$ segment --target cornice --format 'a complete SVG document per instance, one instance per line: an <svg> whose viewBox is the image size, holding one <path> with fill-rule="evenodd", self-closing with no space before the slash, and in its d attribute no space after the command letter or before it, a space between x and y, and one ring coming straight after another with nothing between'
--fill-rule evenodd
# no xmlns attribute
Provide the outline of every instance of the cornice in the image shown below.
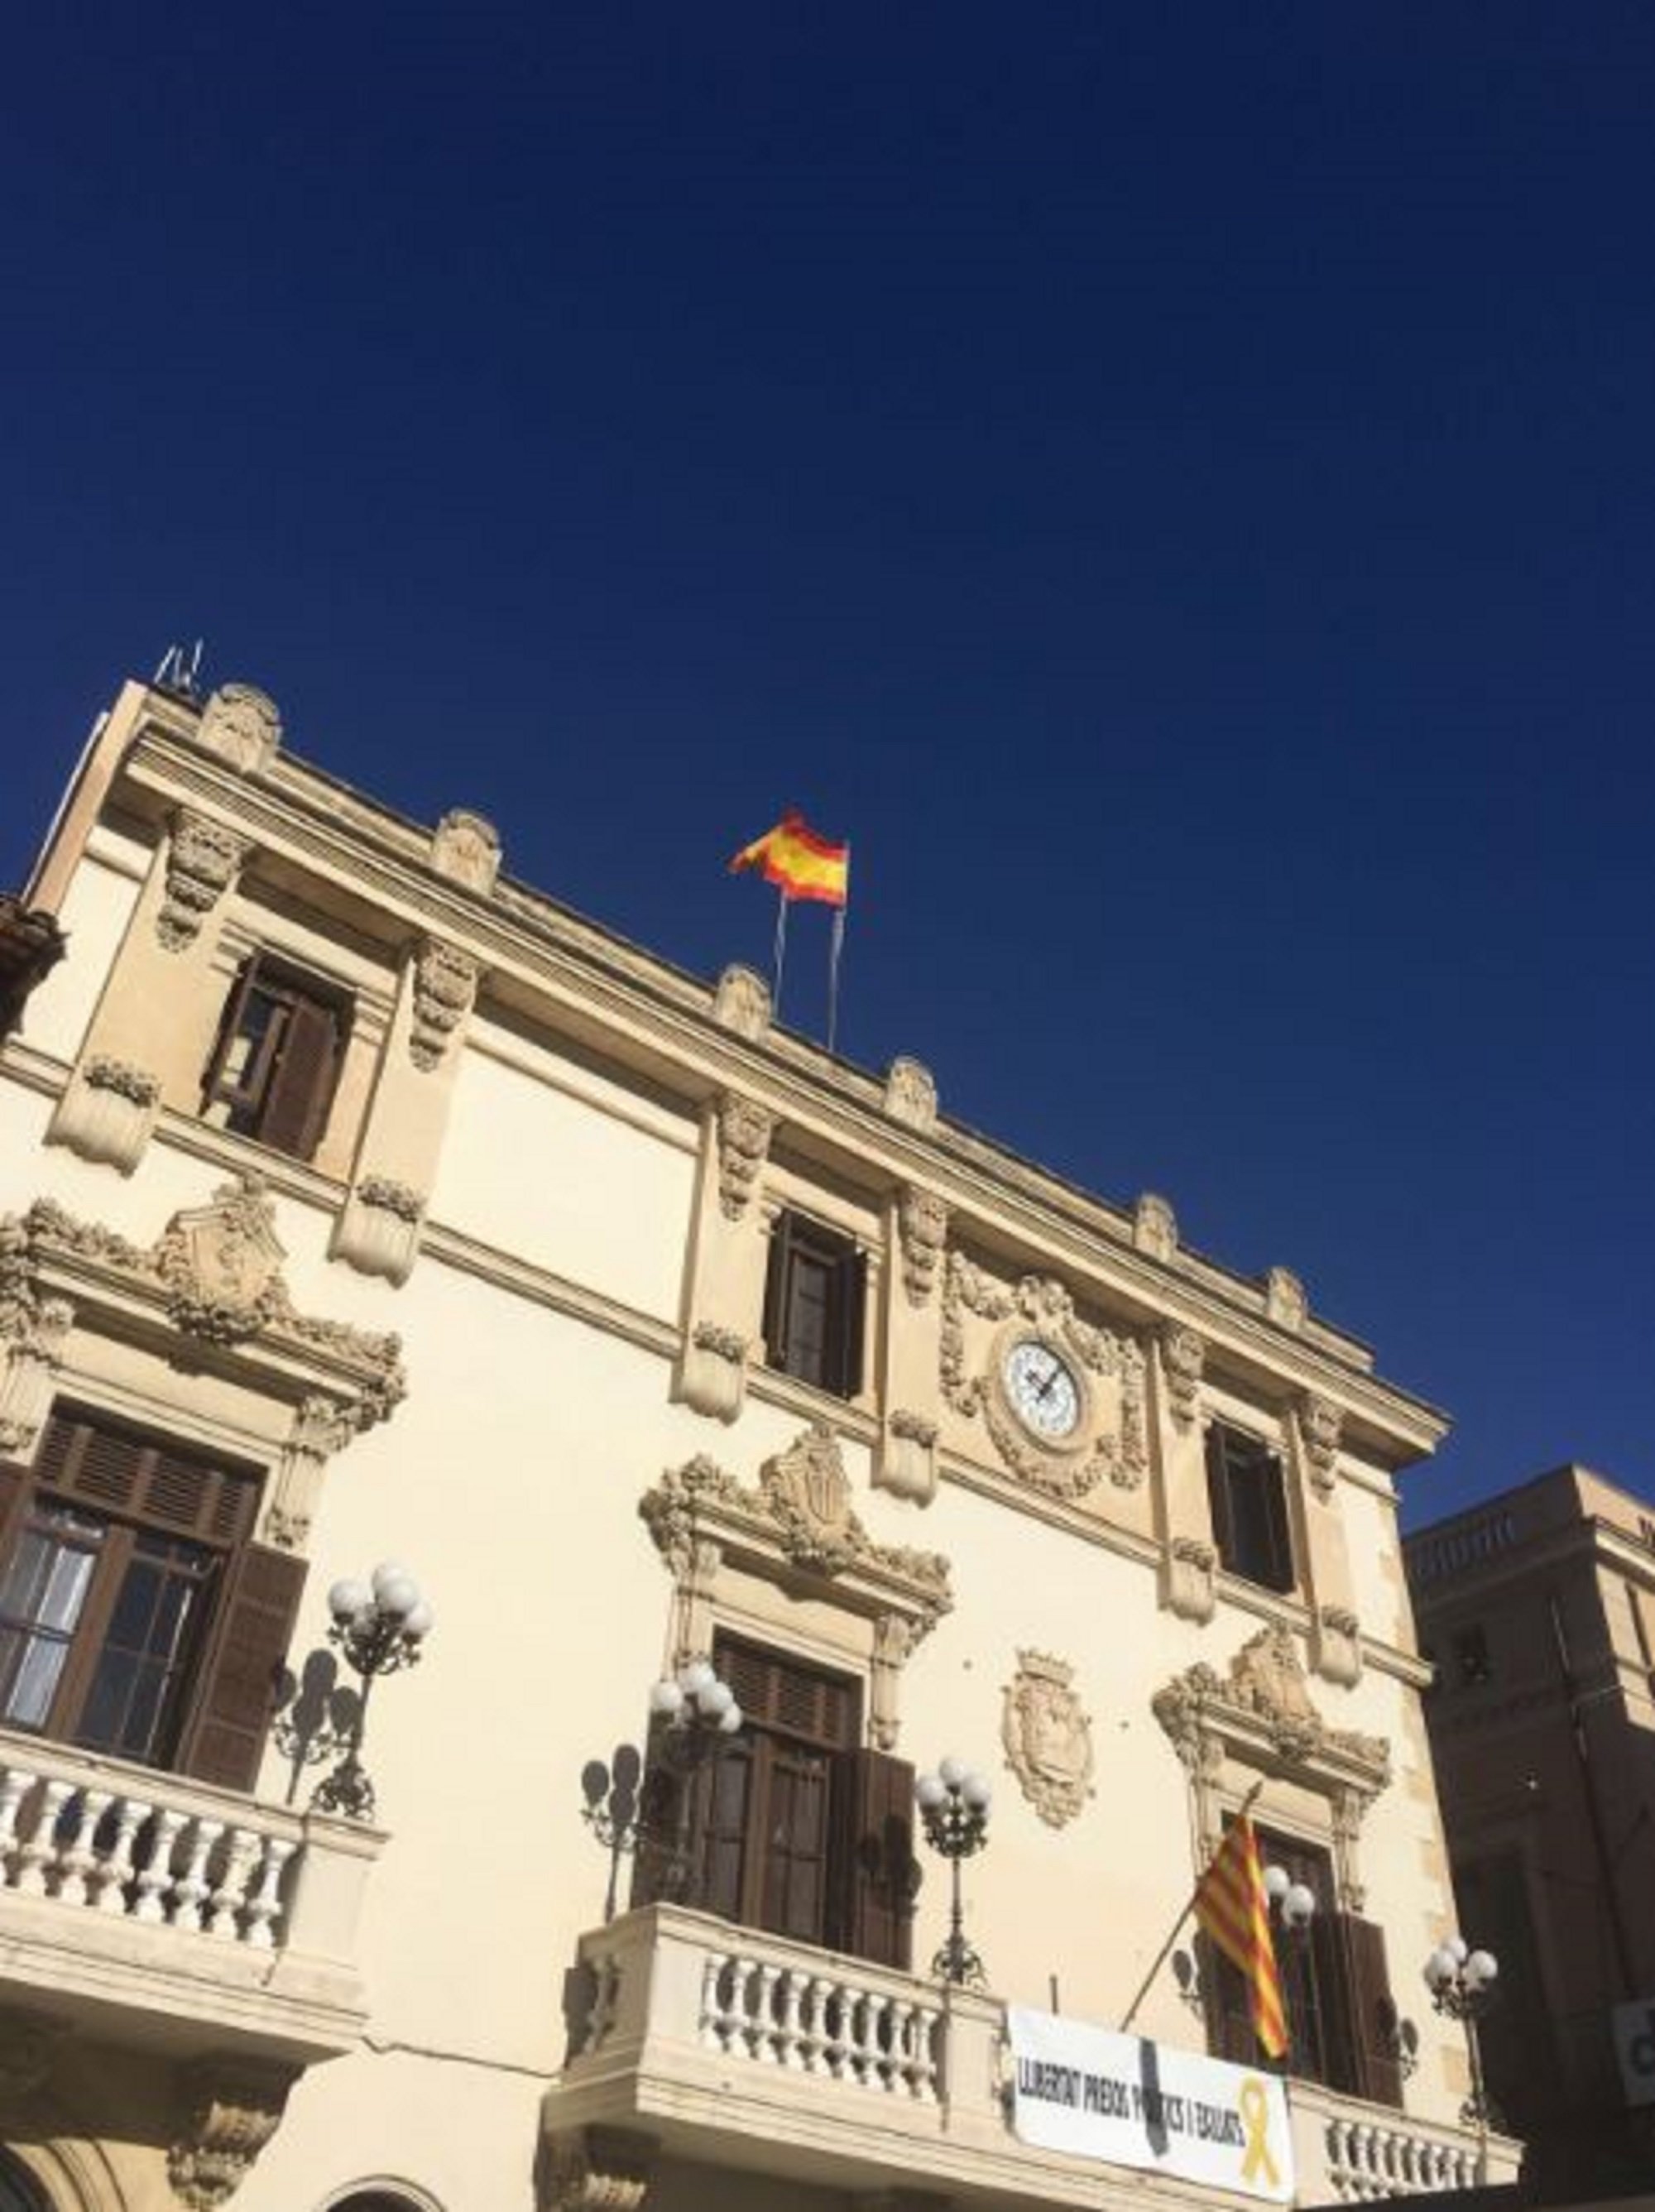
<svg viewBox="0 0 1655 2212"><path fill-rule="evenodd" d="M692 1097L735 1085L831 1151L864 1163L882 1186L924 1180L1026 1257L1068 1267L1103 1302L1134 1318L1172 1317L1200 1331L1224 1364L1284 1395L1311 1387L1342 1407L1354 1443L1364 1438L1397 1464L1430 1451L1446 1429L1436 1409L1372 1376L1366 1347L1313 1320L1294 1334L1266 1320L1260 1287L1183 1249L1172 1261L1158 1261L1130 1245L1130 1217L952 1123L924 1136L889 1121L877 1081L782 1031L753 1044L715 1024L708 986L504 878L491 893L472 892L431 872L427 835L285 754L265 774L244 777L153 723L142 728L123 765L129 783L149 795L159 812L179 801L205 802L264 849L331 882L345 898L401 921L410 933L439 933L460 945L494 975L557 1002L565 1027L627 1043L633 1056L670 1070Z"/></svg>

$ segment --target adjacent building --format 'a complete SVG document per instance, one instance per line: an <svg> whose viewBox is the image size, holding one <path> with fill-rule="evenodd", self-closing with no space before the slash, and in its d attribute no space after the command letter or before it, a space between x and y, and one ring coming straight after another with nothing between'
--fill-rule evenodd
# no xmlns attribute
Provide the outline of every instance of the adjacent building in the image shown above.
<svg viewBox="0 0 1655 2212"><path fill-rule="evenodd" d="M708 985L508 878L494 827L465 811L423 828L294 755L263 692L227 684L207 699L130 684L87 749L17 915L67 956L36 969L0 1069L0 2203L35 2212L530 2212L532 2207L1087 2206L1367 2199L1511 2173L1517 2147L1466 2130L1463 2042L1423 2005L1418 1967L1454 1917L1396 1519L1396 1474L1432 1451L1444 1423L1313 1308L1288 1267L1244 1278L1186 1247L1164 1199L1104 1203L948 1118L919 1059L865 1074L775 1025L764 981L737 966ZM1038 2140L1018 2100L1104 2077L1019 2065L1015 2037L1116 2029L1227 1823L1250 1802L1270 1855L1314 1895L1310 1933L1281 1938L1293 2039L1284 2106L1229 1972L1186 1941L1141 2002L1127 2087L1153 2166ZM995 1784L985 1847L961 1868L975 1979L941 1978L951 1870L914 1835L915 1772L957 1751ZM363 1693L331 1627L330 1588L392 1559L419 1581L435 1620L411 1666ZM702 1665L739 1701L741 1728L709 1742L652 1709L651 1684Z"/></svg>
<svg viewBox="0 0 1655 2212"><path fill-rule="evenodd" d="M1418 1532L1404 1546L1421 1637L1437 1672L1427 1706L1457 1896L1467 1931L1501 1960L1499 1998L1482 2028L1491 2088L1513 2129L1530 2138L1532 2162L1548 2190L1583 2188L1655 2174L1655 1507L1583 1467L1569 1464Z"/></svg>

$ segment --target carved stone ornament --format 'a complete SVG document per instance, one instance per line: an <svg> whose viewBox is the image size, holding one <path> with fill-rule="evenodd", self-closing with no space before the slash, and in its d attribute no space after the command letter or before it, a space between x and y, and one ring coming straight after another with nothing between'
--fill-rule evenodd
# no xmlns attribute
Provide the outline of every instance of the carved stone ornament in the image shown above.
<svg viewBox="0 0 1655 2212"><path fill-rule="evenodd" d="M1009 1765L1025 1796L1044 1823L1062 1828L1076 1817L1093 1790L1094 1757L1090 1719L1073 1686L1074 1667L1050 1655L1029 1649L1019 1652L1018 1673L1003 1691L1002 1740Z"/></svg>
<svg viewBox="0 0 1655 2212"><path fill-rule="evenodd" d="M1306 1291L1301 1279L1292 1269L1278 1266L1269 1270L1265 1281L1265 1308L1268 1319L1283 1328L1296 1333L1303 1328L1309 1311Z"/></svg>
<svg viewBox="0 0 1655 2212"><path fill-rule="evenodd" d="M1350 1687L1361 1677L1363 1661L1359 1620L1352 1608L1335 1604L1319 1607L1316 1614L1313 1648L1317 1672L1329 1680Z"/></svg>
<svg viewBox="0 0 1655 2212"><path fill-rule="evenodd" d="M425 1206L423 1196L408 1183L378 1173L364 1176L348 1195L329 1246L330 1256L343 1259L360 1272L399 1285L407 1279L417 1255Z"/></svg>
<svg viewBox="0 0 1655 2212"><path fill-rule="evenodd" d="M444 814L432 835L430 858L435 873L471 890L485 894L494 888L502 860L501 839L493 823L478 813L465 809L453 809Z"/></svg>
<svg viewBox="0 0 1655 2212"><path fill-rule="evenodd" d="M768 1152L774 1125L773 1116L758 1103L728 1091L718 1099L716 1113L720 1206L725 1218L735 1223L745 1217Z"/></svg>
<svg viewBox="0 0 1655 2212"><path fill-rule="evenodd" d="M693 1325L684 1353L676 1396L692 1410L728 1424L737 1419L744 1402L750 1340L740 1330L705 1319Z"/></svg>
<svg viewBox="0 0 1655 2212"><path fill-rule="evenodd" d="M1214 1544L1187 1534L1173 1538L1168 1547L1165 1577L1165 1601L1170 1610L1183 1618L1203 1624L1212 1619L1216 1607L1217 1551Z"/></svg>
<svg viewBox="0 0 1655 2212"><path fill-rule="evenodd" d="M648 2136L592 2124L581 2129L549 2132L543 2139L539 2168L539 2193L542 2212L636 2212L643 2204L653 2168L655 2144Z"/></svg>
<svg viewBox="0 0 1655 2212"><path fill-rule="evenodd" d="M1178 1232L1175 1213L1169 1201L1157 1194L1146 1192L1137 1199L1134 1211L1133 1241L1136 1249L1161 1261L1170 1261L1175 1257L1178 1245Z"/></svg>
<svg viewBox="0 0 1655 2212"><path fill-rule="evenodd" d="M946 1243L949 1217L947 1204L936 1193L910 1184L900 1191L897 1215L904 1290L909 1304L916 1309L927 1306L931 1299Z"/></svg>
<svg viewBox="0 0 1655 2212"><path fill-rule="evenodd" d="M281 715L276 703L265 691L248 684L231 683L219 686L208 698L197 728L197 742L221 757L240 773L253 773L267 769L279 748L282 736Z"/></svg>
<svg viewBox="0 0 1655 2212"><path fill-rule="evenodd" d="M710 1608L725 1562L786 1586L802 1576L839 1608L904 1628L880 1628L889 1668L873 1672L872 1728L886 1749L894 1742L897 1723L892 1684L896 1666L952 1607L948 1561L938 1554L874 1542L849 1504L848 1480L831 1431L812 1430L766 1464L757 1487L744 1486L704 1455L668 1472L640 1499L639 1513L673 1577L681 1599L678 1664L711 1648L714 1621Z"/></svg>
<svg viewBox="0 0 1655 2212"><path fill-rule="evenodd" d="M929 1505L935 1495L938 1483L936 1450L940 1433L938 1422L918 1412L895 1407L886 1417L875 1459L873 1478L874 1486L917 1505Z"/></svg>
<svg viewBox="0 0 1655 2212"><path fill-rule="evenodd" d="M1187 1431L1198 1417L1204 1364L1205 1344L1196 1331L1181 1323L1169 1322L1164 1326L1159 1340L1162 1373L1165 1382L1168 1409L1176 1427Z"/></svg>
<svg viewBox="0 0 1655 2212"><path fill-rule="evenodd" d="M434 1072L441 1065L453 1035L461 1027L474 1004L479 976L478 964L466 954L436 939L428 939L421 945L415 963L409 1051L415 1066L425 1073Z"/></svg>
<svg viewBox="0 0 1655 2212"><path fill-rule="evenodd" d="M1319 1395L1309 1395L1301 1401L1299 1409L1299 1430L1305 1453L1306 1471L1315 1495L1325 1501L1333 1496L1342 1431L1342 1413L1337 1406Z"/></svg>
<svg viewBox="0 0 1655 2212"><path fill-rule="evenodd" d="M195 943L204 923L236 878L252 847L249 841L225 826L189 809L181 808L173 814L166 859L162 902L156 916L156 937L168 951L183 952Z"/></svg>
<svg viewBox="0 0 1655 2212"><path fill-rule="evenodd" d="M233 2196L278 2127L295 2075L294 2069L251 2062L231 2063L207 2060L185 2069L179 2082L180 2123L167 2153L167 2173L176 2197L193 2212L215 2212Z"/></svg>
<svg viewBox="0 0 1655 2212"><path fill-rule="evenodd" d="M1269 1626L1255 1634L1232 1659L1227 1678L1203 1662L1185 1670L1153 1695L1152 1710L1190 1777L1202 1847L1209 1855L1221 1838L1223 1801L1220 1787L1230 1766L1239 1773L1282 1774L1295 1785L1326 1798L1339 1816L1333 1821L1336 1873L1342 1906L1360 1911L1360 1883L1357 1859L1359 1831L1367 1807L1390 1780L1390 1744L1384 1739L1329 1727L1311 1700L1294 1638L1284 1626Z"/></svg>
<svg viewBox="0 0 1655 2212"><path fill-rule="evenodd" d="M105 1054L93 1054L74 1071L58 1102L47 1132L47 1142L64 1145L86 1159L113 1166L125 1176L131 1173L141 1159L157 1115L161 1088L158 1079L146 1070Z"/></svg>
<svg viewBox="0 0 1655 2212"><path fill-rule="evenodd" d="M1142 1484L1149 1466L1143 1347L1135 1339L1082 1321L1066 1287L1053 1279L1028 1275L1007 1291L958 1251L949 1253L945 1271L940 1356L942 1394L955 1411L968 1418L981 1413L1005 1464L1027 1486L1058 1498L1079 1499L1105 1477L1118 1488L1135 1489ZM1005 1392L1004 1358L1015 1344L1031 1339L1047 1344L1074 1374L1082 1402L1072 1437L1062 1443L1037 1438L1023 1424ZM968 1360L966 1316L998 1325L973 1366Z"/></svg>
<svg viewBox="0 0 1655 2212"><path fill-rule="evenodd" d="M769 985L757 971L745 964L733 963L723 969L715 987L713 1002L713 1018L718 1024L752 1043L763 1041L772 1022L772 999Z"/></svg>
<svg viewBox="0 0 1655 2212"><path fill-rule="evenodd" d="M884 1109L889 1118L924 1134L934 1130L938 1110L938 1094L934 1075L922 1061L903 1054L892 1060L887 1075Z"/></svg>
<svg viewBox="0 0 1655 2212"><path fill-rule="evenodd" d="M27 1449L50 1405L52 1384L74 1318L100 1335L152 1337L158 1323L249 1362L274 1368L264 1394L291 1392L297 1376L326 1391L349 1435L387 1418L406 1391L399 1340L296 1312L283 1277L271 1201L259 1176L249 1175L219 1188L210 1205L174 1213L153 1248L143 1249L100 1224L82 1223L52 1200L38 1200L21 1216L0 1217L0 1449Z"/></svg>

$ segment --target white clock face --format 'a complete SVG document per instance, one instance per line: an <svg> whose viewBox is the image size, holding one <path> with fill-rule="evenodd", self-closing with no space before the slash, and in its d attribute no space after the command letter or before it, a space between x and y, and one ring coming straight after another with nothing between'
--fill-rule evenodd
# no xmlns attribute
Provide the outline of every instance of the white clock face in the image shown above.
<svg viewBox="0 0 1655 2212"><path fill-rule="evenodd" d="M1081 1391L1074 1372L1058 1354L1039 1340L1024 1340L1013 1345L1004 1358L1004 1383L1012 1405L1025 1424L1038 1436L1056 1442L1072 1437L1080 1420Z"/></svg>

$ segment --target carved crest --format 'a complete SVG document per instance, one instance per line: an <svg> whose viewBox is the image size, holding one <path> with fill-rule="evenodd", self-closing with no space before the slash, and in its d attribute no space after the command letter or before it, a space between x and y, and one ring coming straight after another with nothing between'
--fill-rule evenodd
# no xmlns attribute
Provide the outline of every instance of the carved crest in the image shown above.
<svg viewBox="0 0 1655 2212"><path fill-rule="evenodd" d="M249 1173L238 1182L221 1186L208 1206L174 1214L155 1249L155 1269L168 1292L169 1310L177 1326L214 1341L232 1344L254 1334L286 1309L288 1297L279 1273L286 1253L275 1232L273 1209L261 1177Z"/></svg>
<svg viewBox="0 0 1655 2212"><path fill-rule="evenodd" d="M1093 1791L1094 1756L1090 1721L1073 1686L1074 1667L1050 1655L1031 1650L1019 1651L1018 1673L1003 1692L1002 1739L1008 1763L1026 1797L1044 1821L1056 1827L1064 1826L1078 1814Z"/></svg>
<svg viewBox="0 0 1655 2212"><path fill-rule="evenodd" d="M1136 1248L1159 1261L1169 1261L1176 1255L1178 1242L1178 1230L1173 1209L1167 1200L1157 1194L1146 1192L1136 1200L1134 1212L1133 1240Z"/></svg>
<svg viewBox="0 0 1655 2212"><path fill-rule="evenodd" d="M760 1042L770 1027L772 1016L771 994L768 984L752 968L734 963L722 970L715 991L713 1014L715 1021L750 1042Z"/></svg>
<svg viewBox="0 0 1655 2212"><path fill-rule="evenodd" d="M833 1431L819 1423L805 1432L788 1450L766 1461L760 1468L760 1483L782 1537L784 1551L798 1564L832 1573L855 1556L861 1532L851 1509L849 1483Z"/></svg>
<svg viewBox="0 0 1655 2212"><path fill-rule="evenodd" d="M887 1076L884 1110L891 1118L924 1134L933 1130L937 1118L938 1099L935 1080L927 1066L911 1056L900 1055L891 1062Z"/></svg>
<svg viewBox="0 0 1655 2212"><path fill-rule="evenodd" d="M198 726L198 740L244 774L265 769L279 748L283 728L278 708L267 693L251 684L231 683L219 686L208 699Z"/></svg>
<svg viewBox="0 0 1655 2212"><path fill-rule="evenodd" d="M453 809L444 814L432 835L431 864L437 873L474 891L487 892L494 887L501 860L501 840L493 824L486 817L469 810Z"/></svg>

